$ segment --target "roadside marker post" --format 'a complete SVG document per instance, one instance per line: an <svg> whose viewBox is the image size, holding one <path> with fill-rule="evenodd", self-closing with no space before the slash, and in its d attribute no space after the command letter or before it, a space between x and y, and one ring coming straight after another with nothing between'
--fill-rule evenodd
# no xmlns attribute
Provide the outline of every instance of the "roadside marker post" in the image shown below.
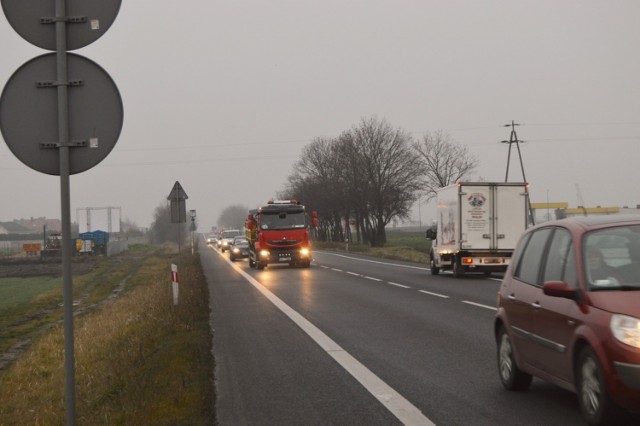
<svg viewBox="0 0 640 426"><path fill-rule="evenodd" d="M177 305L178 304L179 296L179 281L178 268L176 264L171 264L172 289L173 295L173 305Z"/></svg>

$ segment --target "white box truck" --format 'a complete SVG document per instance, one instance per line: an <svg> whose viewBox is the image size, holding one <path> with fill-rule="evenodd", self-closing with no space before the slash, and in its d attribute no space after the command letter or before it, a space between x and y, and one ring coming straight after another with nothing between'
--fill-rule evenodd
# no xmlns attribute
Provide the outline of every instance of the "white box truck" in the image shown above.
<svg viewBox="0 0 640 426"><path fill-rule="evenodd" d="M489 275L493 272L504 272L507 268L520 235L528 226L529 208L528 183L461 182L439 189L437 195L437 220L433 227L427 231L427 238L433 241L430 253L430 266L431 274L436 275L443 270L453 271L453 276L457 278L468 272L477 272Z"/></svg>

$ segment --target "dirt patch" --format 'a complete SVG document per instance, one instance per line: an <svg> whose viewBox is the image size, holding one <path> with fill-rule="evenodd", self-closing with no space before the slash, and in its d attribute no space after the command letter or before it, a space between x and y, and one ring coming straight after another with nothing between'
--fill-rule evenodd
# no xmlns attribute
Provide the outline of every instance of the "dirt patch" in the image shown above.
<svg viewBox="0 0 640 426"><path fill-rule="evenodd" d="M31 258L27 257L13 258L8 257L4 258L0 258L0 278L45 276L60 277L63 275L61 258L45 258L35 257ZM91 256L77 257L72 258L72 275L81 275L89 272L95 265L99 257Z"/></svg>

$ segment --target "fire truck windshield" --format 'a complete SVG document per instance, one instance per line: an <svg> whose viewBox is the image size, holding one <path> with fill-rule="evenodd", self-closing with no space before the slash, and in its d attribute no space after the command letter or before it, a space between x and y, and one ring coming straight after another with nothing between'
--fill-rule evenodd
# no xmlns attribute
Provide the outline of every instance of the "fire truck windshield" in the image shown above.
<svg viewBox="0 0 640 426"><path fill-rule="evenodd" d="M305 228L305 214L302 212L269 212L267 213L263 212L261 216L261 229L265 230L268 229L286 229Z"/></svg>

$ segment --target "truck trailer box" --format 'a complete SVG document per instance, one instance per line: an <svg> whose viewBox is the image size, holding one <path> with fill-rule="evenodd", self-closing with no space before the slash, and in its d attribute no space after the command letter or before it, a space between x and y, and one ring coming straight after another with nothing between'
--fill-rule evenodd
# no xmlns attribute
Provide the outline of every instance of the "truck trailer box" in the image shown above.
<svg viewBox="0 0 640 426"><path fill-rule="evenodd" d="M521 234L528 227L529 208L528 183L519 183L460 182L440 189L437 194L436 228L429 231L427 237L433 241L430 257L431 274L437 274L442 270L451 270L456 278L467 272L504 272L508 266L513 252Z"/></svg>

